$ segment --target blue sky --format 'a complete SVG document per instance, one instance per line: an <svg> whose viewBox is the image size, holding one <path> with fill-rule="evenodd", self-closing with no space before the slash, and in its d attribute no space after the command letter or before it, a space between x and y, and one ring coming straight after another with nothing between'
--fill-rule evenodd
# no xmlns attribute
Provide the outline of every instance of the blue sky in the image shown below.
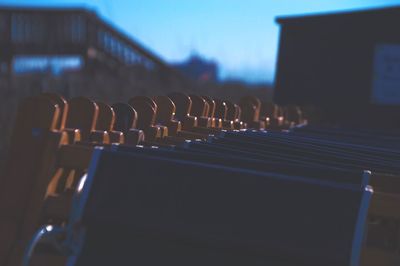
<svg viewBox="0 0 400 266"><path fill-rule="evenodd" d="M400 5L400 0L56 0L0 0L0 4L39 6L82 6L95 10L102 17L142 43L164 59L170 62L180 61L195 53L220 63L220 77L242 79L252 82L272 82L274 77L276 60L278 48L279 28L275 21L275 17L284 15L305 14L320 12L335 11Z"/></svg>

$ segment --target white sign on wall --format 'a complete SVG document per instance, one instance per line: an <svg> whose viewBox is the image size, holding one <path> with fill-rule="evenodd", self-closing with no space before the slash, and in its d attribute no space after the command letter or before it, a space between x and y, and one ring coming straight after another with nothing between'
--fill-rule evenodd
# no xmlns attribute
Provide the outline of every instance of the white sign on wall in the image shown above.
<svg viewBox="0 0 400 266"><path fill-rule="evenodd" d="M375 51L373 67L373 77L371 99L372 103L376 104L391 105L400 105L400 45L388 44L380 44L375 47Z"/></svg>

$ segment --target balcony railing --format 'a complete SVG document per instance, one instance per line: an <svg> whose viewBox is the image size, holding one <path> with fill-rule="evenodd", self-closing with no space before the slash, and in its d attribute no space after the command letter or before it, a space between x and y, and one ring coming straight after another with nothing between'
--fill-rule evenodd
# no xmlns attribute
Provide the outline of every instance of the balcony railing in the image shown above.
<svg viewBox="0 0 400 266"><path fill-rule="evenodd" d="M95 13L86 9L78 8L12 8L2 7L0 13L0 60L9 59L16 55L32 55L77 54L81 55L85 58L107 58L127 66L140 65L150 70L160 69L161 72L179 76L179 74L171 68L162 60L130 37L115 28L103 20Z"/></svg>

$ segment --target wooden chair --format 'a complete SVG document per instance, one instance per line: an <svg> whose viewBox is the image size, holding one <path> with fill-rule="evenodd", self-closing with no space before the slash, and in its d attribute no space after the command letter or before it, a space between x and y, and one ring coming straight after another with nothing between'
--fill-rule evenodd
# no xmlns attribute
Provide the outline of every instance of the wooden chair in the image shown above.
<svg viewBox="0 0 400 266"><path fill-rule="evenodd" d="M121 144L125 142L125 137L123 132L114 130L115 118L115 113L112 107L102 102L97 101L96 103L99 108L99 112L98 119L96 125L96 130L102 131L106 131L108 134L110 139L110 143L119 143Z"/></svg>
<svg viewBox="0 0 400 266"><path fill-rule="evenodd" d="M271 102L263 102L262 104L261 111L260 111L264 120L268 123L267 124L268 129L279 129L283 127L284 123L284 117L279 114L279 107L275 104Z"/></svg>
<svg viewBox="0 0 400 266"><path fill-rule="evenodd" d="M240 106L229 101L226 101L227 107L228 107L227 116L228 120L232 120L234 124L234 129L238 130L247 128L247 124L242 121L241 120L241 110Z"/></svg>
<svg viewBox="0 0 400 266"><path fill-rule="evenodd" d="M287 123L295 125L297 124L301 124L303 122L302 113L301 109L297 106L292 105L288 105L283 107L284 114L285 120L286 118Z"/></svg>
<svg viewBox="0 0 400 266"><path fill-rule="evenodd" d="M197 117L191 116L190 117L190 112L192 104L192 102L189 96L183 93L174 92L176 93L172 93L168 94L168 97L172 100L176 107L175 118L180 121L181 121L182 125L182 129L188 131L192 128L197 126Z"/></svg>
<svg viewBox="0 0 400 266"><path fill-rule="evenodd" d="M246 96L241 98L239 102L239 106L241 107L242 113L241 117L244 122L246 123L249 128L260 129L264 129L265 127L265 121L260 121L260 115L261 103L259 99L255 97L251 96Z"/></svg>
<svg viewBox="0 0 400 266"><path fill-rule="evenodd" d="M130 145L137 145L145 140L143 131L137 128L137 123L138 115L134 108L128 104L124 103L117 103L112 105L113 111L114 109L116 119L114 125L114 130L123 132L125 136L125 144Z"/></svg>
<svg viewBox="0 0 400 266"><path fill-rule="evenodd" d="M174 117L176 110L175 104L173 103L171 99L166 96L156 96L153 98L157 106L156 118L155 120L157 124L162 125L168 127L168 131L171 136L176 136L178 133L182 128L180 121L174 120Z"/></svg>
<svg viewBox="0 0 400 266"><path fill-rule="evenodd" d="M157 111L158 107L154 100L152 98L145 96L136 96L131 99L131 100L134 99L134 101L143 101L149 103L155 111L157 115ZM155 114L154 122L155 126L159 127L161 131L161 137L169 136L168 127L163 125L158 124L157 126L156 121L156 116Z"/></svg>
<svg viewBox="0 0 400 266"><path fill-rule="evenodd" d="M192 105L190 113L191 116L197 117L198 122L198 126L207 128L212 127L212 118L208 117L209 109L209 105L207 101L203 98L199 96L191 94L189 96L192 101Z"/></svg>
<svg viewBox="0 0 400 266"><path fill-rule="evenodd" d="M99 108L96 103L87 98L83 97L78 97L68 100L69 110L68 115L66 121L66 127L65 129L67 132L71 132L75 133L78 129L81 136L81 141L88 142L95 141L101 143L108 143L110 142L108 133L105 131L100 131L96 130L96 125L99 113Z"/></svg>
<svg viewBox="0 0 400 266"><path fill-rule="evenodd" d="M48 182L49 182L56 152L61 144L67 143L68 139L67 135L56 130L60 125L60 107L48 97L44 96L29 97L22 102L18 110L10 147L10 151L6 167L6 173L1 181L0 190L0 209L2 214L0 220L0 233L2 240L0 244L0 265L19 265L25 247L36 229L38 218Z"/></svg>
<svg viewBox="0 0 400 266"><path fill-rule="evenodd" d="M59 118L56 124L56 127L54 127L58 130L64 130L68 113L68 104L66 99L62 96L58 94L54 93L43 93L39 95L43 96L41 97L46 97L48 98L55 103L56 103L59 108L60 112Z"/></svg>
<svg viewBox="0 0 400 266"><path fill-rule="evenodd" d="M214 99L215 103L216 103L215 116L216 118L221 120L222 122L222 127L225 129L233 130L234 129L234 125L233 120L229 120L227 119L228 107L225 101L218 99Z"/></svg>
<svg viewBox="0 0 400 266"><path fill-rule="evenodd" d="M140 98L135 97L130 99L128 103L135 109L138 115L137 126L138 129L144 131L146 141L153 141L163 137L163 133L160 127L154 125L155 123L155 119L156 111L151 104L144 100Z"/></svg>
<svg viewBox="0 0 400 266"><path fill-rule="evenodd" d="M215 101L211 98L207 96L202 95L201 97L207 102L209 106L209 110L207 114L205 115L208 117L212 120L211 125L216 128L221 128L222 126L222 122L216 119L215 116Z"/></svg>

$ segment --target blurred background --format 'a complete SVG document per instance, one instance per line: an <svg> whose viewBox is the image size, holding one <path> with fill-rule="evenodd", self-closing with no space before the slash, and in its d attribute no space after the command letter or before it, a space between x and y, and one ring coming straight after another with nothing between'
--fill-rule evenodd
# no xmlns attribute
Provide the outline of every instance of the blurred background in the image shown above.
<svg viewBox="0 0 400 266"><path fill-rule="evenodd" d="M257 96L263 101L272 101L274 82L279 40L279 28L275 17L394 6L400 4L400 0L337 0L333 1L279 0L141 0L82 0L78 1L56 0L0 0L0 162L4 160L17 106L23 98L47 91L58 92L66 97L85 96L112 103L126 100L135 95L163 95L172 91L181 91L236 101L241 97L249 94Z"/></svg>

